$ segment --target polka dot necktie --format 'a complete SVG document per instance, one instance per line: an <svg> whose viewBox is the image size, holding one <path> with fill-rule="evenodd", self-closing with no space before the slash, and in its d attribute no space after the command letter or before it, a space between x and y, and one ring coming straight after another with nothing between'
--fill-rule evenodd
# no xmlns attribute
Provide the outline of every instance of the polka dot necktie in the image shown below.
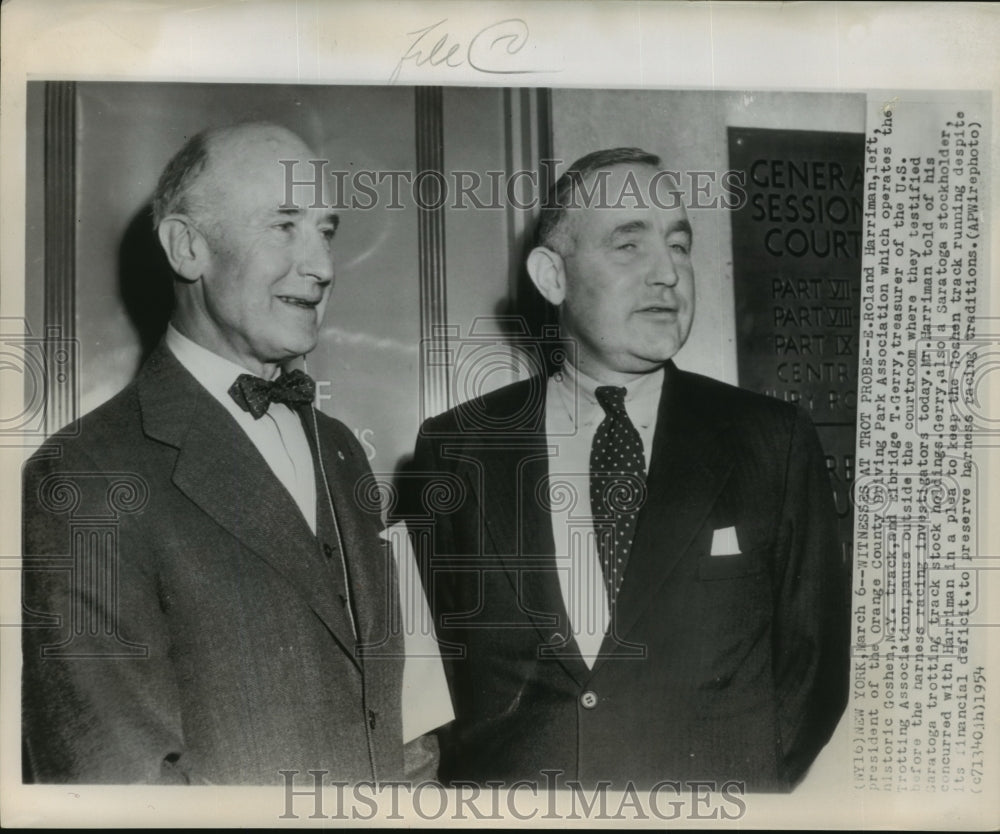
<svg viewBox="0 0 1000 834"><path fill-rule="evenodd" d="M606 415L595 431L590 458L590 498L599 555L610 605L613 610L633 540L639 510L645 498L645 464L643 444L640 435L626 412L624 401L626 391L624 387L604 386L596 388L596 397Z"/></svg>

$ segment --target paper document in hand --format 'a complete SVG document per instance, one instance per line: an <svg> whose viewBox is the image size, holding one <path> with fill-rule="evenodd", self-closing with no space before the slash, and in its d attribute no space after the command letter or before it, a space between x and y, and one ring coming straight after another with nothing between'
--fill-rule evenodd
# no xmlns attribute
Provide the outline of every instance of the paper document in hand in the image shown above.
<svg viewBox="0 0 1000 834"><path fill-rule="evenodd" d="M401 626L403 630L405 655L402 700L403 742L408 742L453 720L454 714L437 642L434 635L432 617L422 586L416 562L404 521L386 528L382 535L391 545L399 576Z"/></svg>

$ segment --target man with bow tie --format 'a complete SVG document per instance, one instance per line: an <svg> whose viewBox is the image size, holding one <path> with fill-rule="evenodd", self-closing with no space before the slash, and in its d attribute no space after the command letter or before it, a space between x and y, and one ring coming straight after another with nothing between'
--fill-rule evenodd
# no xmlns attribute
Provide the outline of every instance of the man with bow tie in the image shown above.
<svg viewBox="0 0 1000 834"><path fill-rule="evenodd" d="M566 359L558 372L509 385L426 421L419 436L413 467L420 476L406 508L416 547L431 542L422 564L457 717L442 739L441 778L455 782L533 782L541 788L580 783L682 790L695 779L717 787L736 782L749 790L789 790L799 781L832 733L847 701L849 569L841 560L831 491L817 437L807 416L790 405L680 370L671 361L688 336L694 313L691 225L656 156L630 147L588 154L561 176L540 219L537 243L526 264L540 294L558 309ZM456 499L433 503L437 478Z"/></svg>
<svg viewBox="0 0 1000 834"><path fill-rule="evenodd" d="M319 780L386 781L403 775L401 715L402 644L389 625L398 604L396 575L378 507L360 503L356 487L370 472L366 458L349 429L312 407L313 380L286 365L314 349L334 279L333 241L339 219L325 207L287 205L284 163L315 158L299 137L276 124L252 123L208 131L191 139L168 164L155 191L153 222L175 275L176 309L165 337L130 385L112 400L49 440L25 467L24 601L36 621L23 632L23 734L26 770L33 781L87 783L294 784L299 791Z"/></svg>

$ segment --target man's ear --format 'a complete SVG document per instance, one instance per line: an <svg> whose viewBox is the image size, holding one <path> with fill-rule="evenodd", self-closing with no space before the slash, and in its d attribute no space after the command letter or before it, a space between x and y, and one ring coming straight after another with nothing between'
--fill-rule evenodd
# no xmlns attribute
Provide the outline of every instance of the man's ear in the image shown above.
<svg viewBox="0 0 1000 834"><path fill-rule="evenodd" d="M566 292L566 274L564 261L561 255L548 247L538 246L531 250L527 258L526 266L531 280L544 298L552 304L557 307L563 302Z"/></svg>
<svg viewBox="0 0 1000 834"><path fill-rule="evenodd" d="M204 260L207 254L207 246L203 236L184 216L172 215L161 220L157 230L160 243L172 268L179 277L192 283L202 277L205 265Z"/></svg>

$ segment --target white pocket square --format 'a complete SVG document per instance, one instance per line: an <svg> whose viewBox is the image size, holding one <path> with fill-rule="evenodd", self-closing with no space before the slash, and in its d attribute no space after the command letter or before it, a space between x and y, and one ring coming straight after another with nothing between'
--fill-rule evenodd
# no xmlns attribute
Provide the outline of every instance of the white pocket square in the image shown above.
<svg viewBox="0 0 1000 834"><path fill-rule="evenodd" d="M719 556L739 554L740 550L735 527L728 527L714 530L710 555L713 556Z"/></svg>

